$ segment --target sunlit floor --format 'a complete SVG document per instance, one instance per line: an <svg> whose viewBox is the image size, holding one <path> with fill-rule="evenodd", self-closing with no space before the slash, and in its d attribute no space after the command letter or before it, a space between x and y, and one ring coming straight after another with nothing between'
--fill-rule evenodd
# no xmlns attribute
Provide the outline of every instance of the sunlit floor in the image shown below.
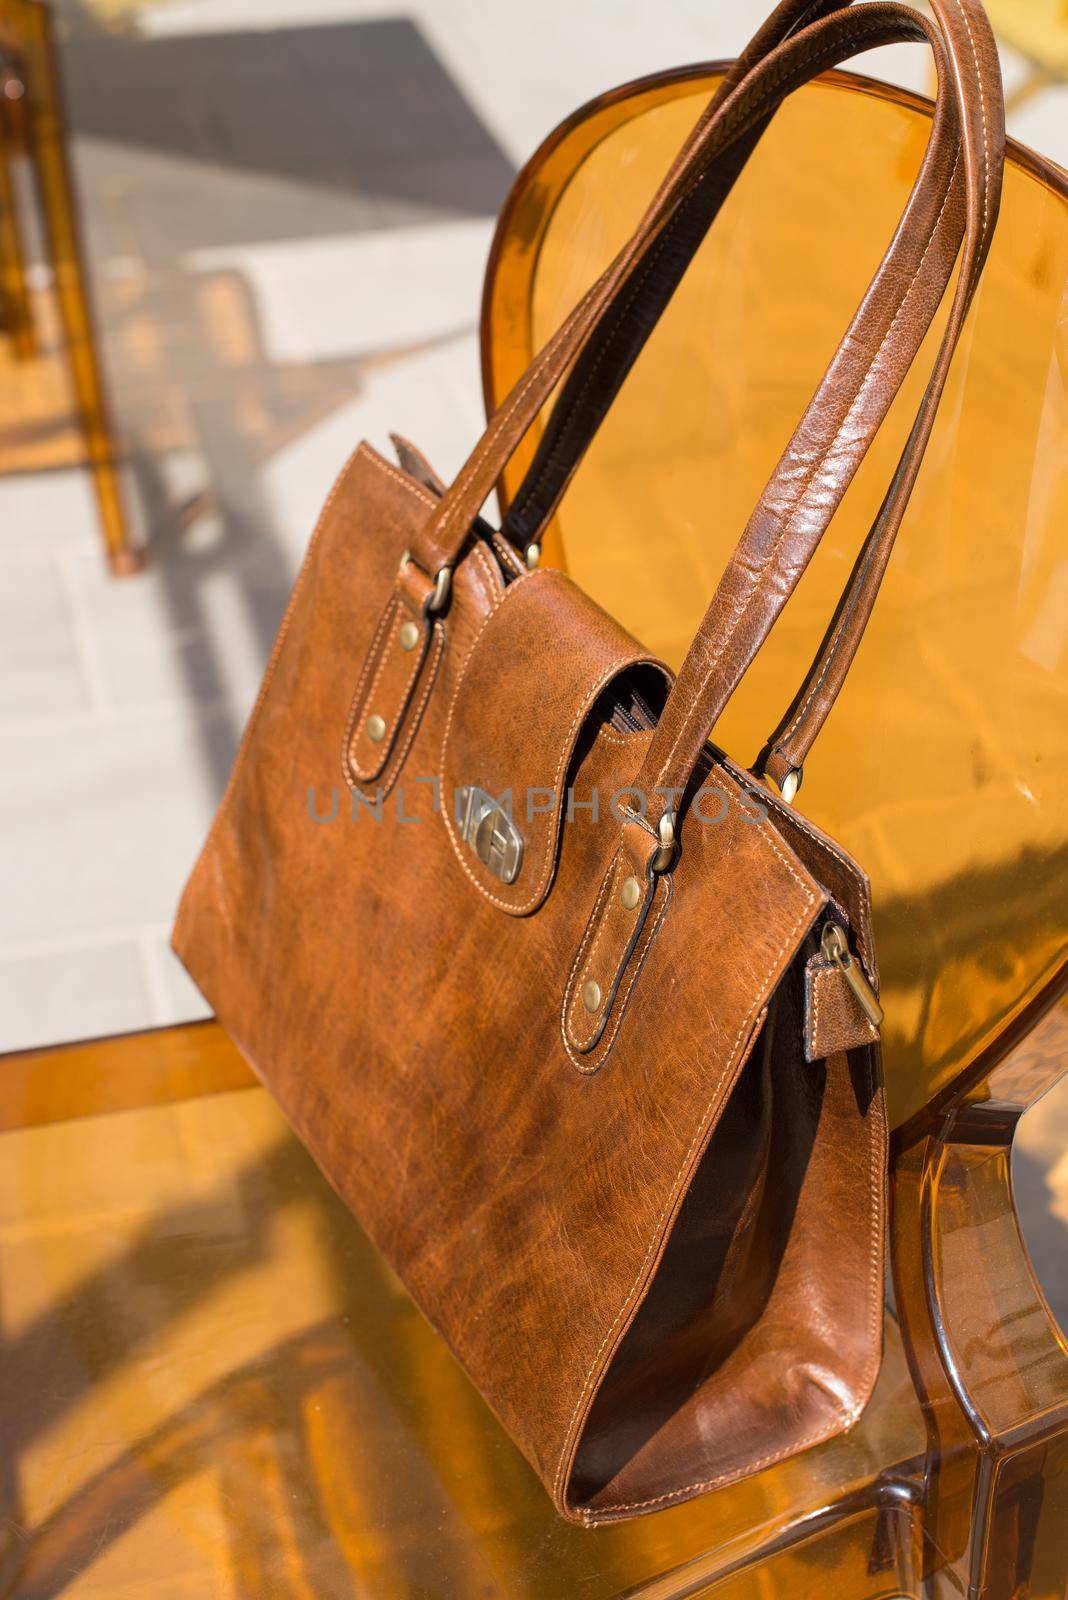
<svg viewBox="0 0 1068 1600"><path fill-rule="evenodd" d="M166 947L177 893L211 818L307 535L336 470L361 435L383 446L391 427L414 437L447 475L476 437L482 418L476 335L481 278L494 218L516 169L548 129L577 104L610 85L666 65L732 54L767 8L764 0L709 7L706 0L662 0L655 8L616 0L543 0L533 29L528 7L420 0L400 14L371 0L62 0L63 54L74 147L107 366L152 561L143 576L120 583L106 576L87 477L75 467L0 478L0 526L5 578L0 604L0 1050L164 1023L205 1010ZM1028 1116L1018 1142L1018 1184L1028 1237L1062 1322L1068 1323L1068 1083ZM1068 89L1059 84L1023 96L1010 125L1019 138L1068 163ZM862 68L925 88L927 65L918 50L868 56ZM1030 67L1006 53L1009 89L1028 81Z"/></svg>

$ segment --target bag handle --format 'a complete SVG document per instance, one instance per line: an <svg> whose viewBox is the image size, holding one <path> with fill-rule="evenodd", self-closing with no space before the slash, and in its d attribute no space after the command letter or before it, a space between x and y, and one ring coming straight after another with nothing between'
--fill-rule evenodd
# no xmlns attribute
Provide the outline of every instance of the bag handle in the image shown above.
<svg viewBox="0 0 1068 1600"><path fill-rule="evenodd" d="M522 551L538 540L611 404L682 279L721 205L707 171L655 244L648 269L619 296L573 368L545 426L533 460L512 500L500 532ZM766 51L780 42L815 10L824 13L840 8L850 0L788 0L775 11L743 53L730 66L703 117L711 116ZM740 140L727 154L732 163L724 175L732 187L778 107L778 102L746 140ZM947 20L960 33L967 25L967 12L948 9ZM900 247L896 237L886 254L888 266ZM903 261L900 268L907 280L913 273Z"/></svg>
<svg viewBox="0 0 1068 1600"><path fill-rule="evenodd" d="M501 533L522 552L539 538L615 397L675 291L723 203L785 96L779 96L749 135L734 142L702 177L653 246L647 269L618 296L570 373L539 441L536 454L502 521ZM849 4L851 0L782 0L741 53L734 59L670 169L669 178L682 165L704 128L756 64L805 24Z"/></svg>
<svg viewBox="0 0 1068 1600"><path fill-rule="evenodd" d="M674 293L721 205L706 173L654 246L654 263L616 302L573 368L541 438L535 458L515 496L501 531L522 547L539 537L630 369ZM872 609L900 521L891 498L870 531L830 625L800 690L754 766L766 772L792 796L800 782L804 758L839 692ZM934 7L946 27L958 59L973 61L979 93L963 123L983 156L978 187L980 244L969 297L989 246L997 211L1003 137L998 70L982 73L980 51L989 39L984 17L973 3L944 2ZM748 72L767 35L786 37L802 6L781 4L750 46L729 69L709 109L713 111ZM747 140L734 147L739 157L728 172L732 184L774 113L770 113ZM894 237L883 266L910 284L915 274L901 257L900 237ZM899 494L908 482L909 466L904 457L894 481ZM932 395L921 426L928 434L937 396ZM938 273L926 255L918 271ZM833 403L833 396L818 396L815 405ZM843 0L830 0L819 9L834 9ZM939 394L946 379L935 379ZM913 436L905 453L917 446Z"/></svg>
<svg viewBox="0 0 1068 1600"><path fill-rule="evenodd" d="M646 255L682 200L718 157L747 133L770 104L826 67L862 49L903 40L929 40L935 53L939 87L936 112L923 164L898 231L902 237L927 238L944 195L959 137L955 114L945 103L946 65L939 36L925 18L892 0L837 13L809 25L766 55L714 112L709 107L661 186L634 235L584 295L491 418L482 439L412 545L411 556L430 576L453 566L480 509L518 443L575 358L579 356L617 293L645 263Z"/></svg>
<svg viewBox="0 0 1068 1600"><path fill-rule="evenodd" d="M888 286L878 275L853 327L885 327L880 343L847 341L830 369L831 389L841 398L851 396L844 415L813 416L811 407L751 521L690 651L650 749L646 773L673 789L684 786L711 727L784 604L888 406L936 309L941 292L887 315ZM452 565L467 535L468 527L517 441L573 358L579 354L617 290L625 284L711 159L751 129L770 100L853 50L899 39L929 38L939 70L939 99L927 153L897 236L926 236L922 265L937 242L947 278L958 242L947 222L956 167L945 159L957 136L956 115L945 107L945 68L939 32L904 6L878 3L835 14L803 29L768 54L704 122L658 194L636 236L582 300L491 422L486 434L412 551L426 570ZM969 245L961 286L966 301L982 258L983 219L993 221L989 187L997 172L987 132L981 153L974 144L978 99L988 93L975 49L969 59L953 58L953 83L963 114ZM906 498L926 436L919 426L911 438L905 465L888 500L887 526ZM841 660L860 632L842 630ZM930 387L924 409L930 414L940 385ZM932 193L942 201L932 220ZM939 0L942 9L965 1ZM988 30L982 37L993 57Z"/></svg>
<svg viewBox="0 0 1068 1600"><path fill-rule="evenodd" d="M814 516L810 497L788 493L785 502L776 498L776 488L801 472L811 484L821 465L831 461L835 474L832 512L867 448L871 435L856 452L848 435L857 418L850 416L827 438L811 437L804 420L754 513L703 620L651 745L639 784L650 792L685 787L708 734L796 585L830 517ZM971 115L962 118L967 192L965 239L956 289L934 368L890 486L824 642L792 707L763 752L759 763L791 796L800 781L804 759L837 697L869 619L899 527L920 468L958 339L986 258L996 218L1004 151L1004 124L996 46L982 13L968 17L960 0L954 0L965 22L975 95ZM871 382L879 381L893 326L871 366ZM918 313L908 300L921 283L917 276L902 302L900 317ZM958 92L963 86L954 61Z"/></svg>

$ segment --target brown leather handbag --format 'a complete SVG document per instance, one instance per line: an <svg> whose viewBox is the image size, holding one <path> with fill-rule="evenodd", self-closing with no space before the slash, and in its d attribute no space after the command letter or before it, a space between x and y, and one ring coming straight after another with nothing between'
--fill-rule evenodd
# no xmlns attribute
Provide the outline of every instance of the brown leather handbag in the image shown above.
<svg viewBox="0 0 1068 1600"><path fill-rule="evenodd" d="M447 492L408 445L397 468L361 444L336 482L314 533L219 813L184 895L173 938L178 953L327 1175L456 1354L568 1518L591 1524L665 1506L762 1468L851 1426L870 1396L881 1354L886 1146L868 886L860 868L787 803L862 637L918 467L996 219L1004 147L997 51L977 0L933 0L934 22L891 0L784 0L722 81L630 240L528 369ZM535 568L540 531L659 313L783 97L852 53L899 40L928 40L937 65L938 99L923 163L889 250L746 527L676 679L561 572ZM755 767L746 772L708 742L711 729L797 583L934 318L959 256L960 268L934 370L890 488L808 677ZM559 385L561 392L530 473L499 532L479 515L510 454Z"/></svg>

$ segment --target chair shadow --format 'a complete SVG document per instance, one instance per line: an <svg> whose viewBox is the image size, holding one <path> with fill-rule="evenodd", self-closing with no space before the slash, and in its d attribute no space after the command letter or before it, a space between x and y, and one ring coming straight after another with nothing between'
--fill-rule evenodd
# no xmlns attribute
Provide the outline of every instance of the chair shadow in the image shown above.
<svg viewBox="0 0 1068 1600"><path fill-rule="evenodd" d="M530 1470L496 1427L457 1364L399 1291L388 1269L297 1142L289 1134L205 1200L152 1217L119 1260L99 1270L0 1348L3 1519L10 1536L0 1559L0 1595L6 1600L52 1600L165 1497L202 1472L219 1477L226 1510L218 1557L241 1596L414 1596L486 1592L476 1533L484 1509L495 1502L514 1519L517 1505L536 1523L551 1515ZM147 1355L158 1332L203 1307L228 1278L270 1259L270 1232L280 1210L311 1202L319 1214L313 1234L329 1243L338 1310L214 1381L160 1424L133 1438L37 1526L27 1526L18 1506L18 1459L34 1440L46 1435L92 1390ZM212 1248L213 1221L235 1188L249 1228L237 1249ZM500 1541L521 1535L501 1520Z"/></svg>
<svg viewBox="0 0 1068 1600"><path fill-rule="evenodd" d="M249 285L238 272L185 275L169 287L170 316L180 322L197 348L200 374L181 402L181 440L167 439L173 396L161 398L150 382L127 383L128 458L149 532L143 562L157 574L164 633L172 641L183 700L198 711L195 723L202 763L216 795L222 795L237 748L244 719L240 693L235 697L234 670L242 670L250 685L266 665L294 578L293 539L286 539L265 486L264 471L273 456L359 396L370 370L450 343L462 330L447 330L439 339L414 341L383 356L345 357L309 364L270 363L264 351L258 313ZM224 634L208 608L207 597L221 579L232 589L251 650L248 665L235 669L231 632ZM205 483L185 496L176 495L163 464L168 449L179 443L204 464ZM229 330L249 354L236 369L212 346L220 302L227 306ZM128 330L135 336L141 308L135 306L112 316L112 338L121 346Z"/></svg>
<svg viewBox="0 0 1068 1600"><path fill-rule="evenodd" d="M402 16L309 25L153 35L142 30L132 9L99 8L87 0L56 0L64 96L101 337L120 445L145 530L145 559L157 576L162 628L173 653L180 695L194 706L202 763L216 795L222 792L239 738L244 706L269 654L293 579L297 541L282 527L264 472L273 457L358 398L371 368L450 341L469 328L446 328L421 343L393 341L387 353L345 349L352 330L305 359L271 351L242 251L279 244L312 250L325 239L495 215L514 178L514 167L416 23ZM221 579L235 597L221 622L210 605ZM323 291L348 303L351 289L339 270ZM212 264L210 251L238 252L239 266ZM191 466L201 481L192 492L186 486Z"/></svg>
<svg viewBox="0 0 1068 1600"><path fill-rule="evenodd" d="M272 212L264 213L254 193L231 188L232 205L197 212L199 247L339 232L407 220L497 215L515 174L510 160L414 20L404 15L247 30L149 36L132 27L107 27L83 0L61 3L63 56L72 131L109 148L156 158L161 203L189 195L188 163L247 178L271 179ZM169 220L160 208L154 222L161 240L188 250L189 215L181 209Z"/></svg>

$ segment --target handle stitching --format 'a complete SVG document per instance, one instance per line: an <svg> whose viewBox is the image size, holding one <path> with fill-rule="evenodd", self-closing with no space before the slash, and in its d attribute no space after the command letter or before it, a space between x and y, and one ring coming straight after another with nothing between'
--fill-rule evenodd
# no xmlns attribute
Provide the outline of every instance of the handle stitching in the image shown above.
<svg viewBox="0 0 1068 1600"><path fill-rule="evenodd" d="M391 753L386 765L378 775L374 795L384 797L390 792L404 766L413 742L421 726L422 718L435 683L445 644L445 623L439 619L434 625L424 661L424 683L418 701L412 703L403 740ZM368 787L376 780L358 778L352 766L344 765L343 772L347 785L353 793L358 793L368 799Z"/></svg>
<svg viewBox="0 0 1068 1600"><path fill-rule="evenodd" d="M977 79L983 142L983 172L981 222L982 241L986 240L989 224L990 188L990 146L985 104L986 94L979 53L965 5L959 0L954 0L966 28ZM843 613L828 648L828 652L819 675L790 725L775 743L775 748L781 752L797 730L826 678L838 650L842 634L857 602L856 597ZM959 149L951 181L955 178L960 156ZM936 227L945 209L944 202Z"/></svg>
<svg viewBox="0 0 1068 1600"><path fill-rule="evenodd" d="M668 241L682 220L682 204L692 196L713 170L716 159L732 147L728 143L711 158L707 166L680 201L676 212L652 248L650 261L640 280L631 286L631 291L614 320L603 347L581 391L570 403L561 417L560 434L541 470L542 481L556 461L566 442L566 434L593 381L594 375L610 351L610 345L642 286L661 257ZM732 72L728 70L715 97L716 103L701 114L687 142L691 150L696 148L729 98L742 86L749 75L760 63L752 60L731 82ZM812 0L798 15L789 29L772 48L786 44L807 26L813 12L819 10L819 0ZM538 497L538 484L514 503L509 514L520 524L525 517L530 502ZM535 528L542 526L549 511L544 510L538 515ZM745 61L747 52L742 52L734 63L735 70ZM685 153L685 147L671 169L677 171ZM824 15L831 17L830 9Z"/></svg>
<svg viewBox="0 0 1068 1600"><path fill-rule="evenodd" d="M597 295L610 296L613 278L603 275L589 289L531 367L513 398L496 422L492 422L464 471L473 481L517 409L557 352L558 347L596 301ZM842 31L829 41L818 40L812 52L802 54L798 61L774 75L769 86L752 104L733 111L735 117L741 116L743 125L734 129L735 135L741 137L747 117L754 122L759 113L792 74L810 67L819 68L841 48L875 39L878 31L877 24ZM701 180L698 172L685 185L675 204L681 204ZM922 19L917 15L912 26L933 44ZM458 510L446 513L440 532L444 533L458 515ZM724 132L732 131L729 117L724 124ZM459 490L460 503L470 489ZM908 42L908 35L903 32L898 42ZM644 218L637 231L641 232L646 223ZM903 28L911 19L901 19ZM670 218L659 227L670 226ZM658 206L655 197L650 210ZM629 250L633 237L623 251ZM729 148L729 140L720 149ZM708 163L716 158L709 154ZM613 273L610 265L605 274Z"/></svg>
<svg viewBox="0 0 1068 1600"><path fill-rule="evenodd" d="M787 743L801 722L824 681L832 665L843 632L853 612L855 601L844 611L828 647L828 651L820 672L808 695L790 725L776 744L776 749ZM876 364L884 346L906 305L932 246L946 208L951 197L960 159L959 147L948 190L929 242L912 281L895 318L872 365Z"/></svg>
<svg viewBox="0 0 1068 1600"><path fill-rule="evenodd" d="M796 492L790 512L780 527L768 556L761 567L761 576L765 573L792 529L802 508L802 503L820 469L834 450L866 396L874 379L874 370L906 307L934 238L934 229L931 239L901 303L847 411L827 446L815 456L809 466L802 485ZM728 645L732 642L760 589L761 578L754 578L740 610L736 610L705 669L705 681L720 661ZM661 773L671 765L686 730L685 722L660 769ZM737 571L743 570L732 560L731 566Z"/></svg>
<svg viewBox="0 0 1068 1600"><path fill-rule="evenodd" d="M954 0L967 29L979 92L979 101L983 140L983 180L982 231L985 239L987 227L989 203L990 165L989 135L985 105L986 93L979 56L974 35L965 5L959 0Z"/></svg>
<svg viewBox="0 0 1068 1600"><path fill-rule="evenodd" d="M362 731L356 727L356 719L365 708L372 706L378 686L390 660L402 620L401 609L402 603L398 597L394 602L395 609L374 677L364 696L354 700L352 719L353 735L350 742L349 759L357 776L369 783L388 764L395 735L407 709L411 694L424 662L428 640L424 644L423 650L414 655L407 679L383 739L383 758L375 768L362 767L356 752Z"/></svg>
<svg viewBox="0 0 1068 1600"><path fill-rule="evenodd" d="M673 884L670 874L665 874L661 907L654 921L650 921L659 885L654 890L654 895L647 914L646 925L640 933L628 963L631 970L624 989L621 985L615 996L612 1011L598 1040L580 1059L567 1041L561 1015L561 1035L565 1050L575 1068L586 1077L593 1077L602 1069L612 1048L626 1012L630 994L647 961L654 941L672 900Z"/></svg>
<svg viewBox="0 0 1068 1600"><path fill-rule="evenodd" d="M355 736L355 723L358 712L365 698L364 689L381 641L383 631L391 628L396 616L398 601L395 591L390 597L375 629L354 691L342 746L342 765L351 759L351 746Z"/></svg>
<svg viewBox="0 0 1068 1600"><path fill-rule="evenodd" d="M578 983L583 971L592 971L609 919L607 911L616 882L624 865L623 855L624 845L621 841L606 877L590 926L597 926L597 932L587 957L578 964L577 970L573 968L573 984L567 1006L567 1026L577 1048L583 1051L589 1050L596 1042L597 1022L590 1028L591 1037L585 1042L580 1035L575 1014L580 999ZM604 1004L605 1012L610 1014L621 974L617 976L620 963L611 976L615 981L613 990L605 995ZM607 1020L607 1016L600 1026L602 1032ZM650 900L655 892L654 883ZM600 915L603 906L605 914Z"/></svg>
<svg viewBox="0 0 1068 1600"><path fill-rule="evenodd" d="M561 1485L572 1441L572 1435L579 1412L591 1388L602 1354L625 1315L652 1257L661 1242L661 1230L671 1209L679 1198L678 1189L697 1149L709 1130L709 1120L728 1092L727 1087L736 1058L747 1034L751 1032L762 1007L755 1004L743 1021L730 1049L727 1069L698 1124L697 1130L654 1227L651 1240L633 1283L597 1351L568 1423L555 1479L554 1492L559 1503ZM808 918L817 895L807 890L805 905L773 959L759 985L761 989Z"/></svg>

